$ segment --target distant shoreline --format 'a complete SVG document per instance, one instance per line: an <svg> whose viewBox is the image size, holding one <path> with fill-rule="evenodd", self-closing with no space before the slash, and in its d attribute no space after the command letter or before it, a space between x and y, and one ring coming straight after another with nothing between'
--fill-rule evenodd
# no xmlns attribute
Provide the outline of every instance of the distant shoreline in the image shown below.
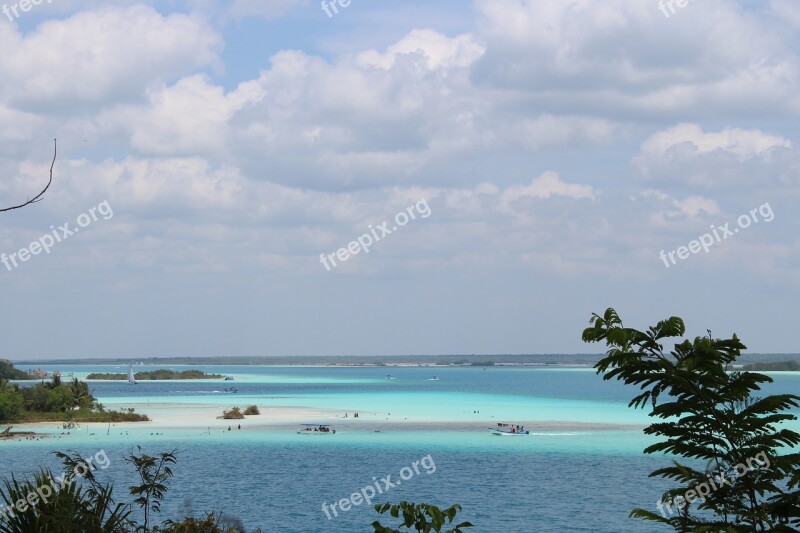
<svg viewBox="0 0 800 533"><path fill-rule="evenodd" d="M236 356L228 357L150 357L112 358L77 358L51 359L38 361L24 360L15 361L16 365L32 366L45 364L78 365L115 365L126 366L130 364L135 366L170 365L231 366L449 366L548 365L561 365L566 364L593 365L603 357L599 354L501 354L499 355L437 355L375 356L285 356L245 357Z"/></svg>
<svg viewBox="0 0 800 533"><path fill-rule="evenodd" d="M474 355L432 355L380 356L282 356L248 357L235 356L229 357L171 357L87 358L51 359L39 361L21 360L14 364L37 367L42 365L123 366L133 364L135 368L143 366L234 366L333 367L520 367L572 367L581 368L594 366L603 356L602 354L512 354ZM792 361L800 362L800 354L751 354L744 354L737 359L736 364L769 363Z"/></svg>

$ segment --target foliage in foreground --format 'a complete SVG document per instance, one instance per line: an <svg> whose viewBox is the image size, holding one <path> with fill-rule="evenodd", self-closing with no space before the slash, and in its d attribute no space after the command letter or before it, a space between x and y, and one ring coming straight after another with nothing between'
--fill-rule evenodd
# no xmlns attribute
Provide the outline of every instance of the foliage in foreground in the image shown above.
<svg viewBox="0 0 800 533"><path fill-rule="evenodd" d="M113 499L113 484L102 485L96 478L92 469L77 452L51 452L62 461L65 468L63 476L55 476L49 469L41 469L32 480L18 480L14 477L0 481L0 498L8 515L5 520L0 506L0 533L242 533L246 531L240 521L215 512L209 512L202 518L188 517L179 522L167 520L160 525L153 525L153 516L159 513L173 475L171 467L177 463L176 451L164 452L152 456L141 453L141 447L137 447L138 454L132 453L124 460L135 468L139 483L129 487L130 494L136 497L132 503L118 503ZM459 504L443 510L428 504L402 502L398 505L383 504L374 506L380 514L387 512L396 519L402 515L404 522L400 527L415 528L417 532L440 533L446 522L451 525L461 508ZM7 511L20 502L32 500L31 495L38 495L46 498L35 497L36 502L12 513ZM397 530L382 526L377 521L372 524L375 533L402 533ZM473 527L469 522L462 522L444 533L462 533L464 528ZM144 523L139 523L133 516L134 504L143 510ZM252 533L263 533L260 528Z"/></svg>
<svg viewBox="0 0 800 533"><path fill-rule="evenodd" d="M79 533L91 532L114 533L125 533L133 530L134 524L130 518L130 507L113 502L113 486L100 484L88 468L84 478L77 476L74 466L83 462L77 454L56 453L62 460L67 470L62 476L55 476L50 469L40 469L32 480L4 479L0 488L0 500L5 504L6 520L0 520L0 533L36 533L40 532ZM18 502L27 500L27 504L19 507ZM8 511L16 505L14 512ZM32 494L39 497L30 498Z"/></svg>
<svg viewBox="0 0 800 533"><path fill-rule="evenodd" d="M192 518L187 518L182 522L167 521L164 528L160 530L160 533L242 533L244 529L238 521L227 518L220 513L209 512L206 517L198 519ZM253 533L261 533L261 529L257 529Z"/></svg>
<svg viewBox="0 0 800 533"><path fill-rule="evenodd" d="M137 497L133 502L144 510L144 522L143 527L144 531L149 531L149 526L151 513L159 513L161 509L161 503L168 488L168 482L173 476L171 466L177 462L176 451L163 452L155 456L144 454L138 455L132 454L124 460L134 466L139 477L140 484L129 487L130 494ZM137 446L137 451L141 452L141 447Z"/></svg>
<svg viewBox="0 0 800 533"><path fill-rule="evenodd" d="M679 342L670 353L664 353L663 340L683 336L686 328L682 319L672 316L644 332L625 327L614 309L609 308L603 316L593 315L590 326L582 334L585 342L605 342L609 348L604 358L594 366L605 380L615 379L640 387L641 392L628 405L637 408L653 407L650 415L661 420L644 429L646 434L661 437L660 441L646 448L645 453L665 453L689 461L685 463L674 460L673 465L652 472L649 477L662 477L678 485L665 493L658 505L660 513L645 509L635 509L630 516L669 525L680 532L796 532L800 522L800 453L788 453L800 443L800 434L782 427L783 422L797 420L788 410L800 406L800 396L785 394L762 397L752 395L773 379L763 374L727 370L745 348L735 334L729 339L714 339L709 335ZM742 474L739 465L747 465L749 470ZM709 466L700 470L698 463Z"/></svg>
<svg viewBox="0 0 800 533"><path fill-rule="evenodd" d="M33 480L18 480L13 476L0 482L0 500L4 505L5 515L0 514L0 533L241 533L245 531L238 521L210 512L203 519L187 518L181 522L167 521L160 526L151 526L152 515L159 512L173 474L170 466L176 464L176 456L173 450L152 456L145 454L132 454L124 460L135 467L140 483L129 487L130 494L137 497L130 503L116 503L113 497L113 484L100 484L89 464L76 452L67 453L53 452L63 463L66 473L56 476L50 469L42 469L33 476ZM144 523L140 524L133 517L132 511L135 504L144 511Z"/></svg>
<svg viewBox="0 0 800 533"><path fill-rule="evenodd" d="M429 504L416 504L402 500L401 504L393 505L388 503L376 505L375 510L381 514L387 513L394 518L402 518L403 521L400 526L411 530L412 528L419 533L442 532L442 527L452 524L456 516L462 509L460 505L456 504L444 510ZM379 521L375 521L372 525L375 533L402 533L401 531L381 525ZM461 533L466 528L475 527L469 522L461 522L444 533Z"/></svg>

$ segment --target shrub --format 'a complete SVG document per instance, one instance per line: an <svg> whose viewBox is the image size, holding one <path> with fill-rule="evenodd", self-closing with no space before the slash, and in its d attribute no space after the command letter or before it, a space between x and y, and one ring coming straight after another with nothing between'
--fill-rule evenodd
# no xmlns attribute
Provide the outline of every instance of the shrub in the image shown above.
<svg viewBox="0 0 800 533"><path fill-rule="evenodd" d="M463 533L463 529L475 526L469 522L462 522L443 532L441 528L450 526L455 520L457 515L462 509L460 505L456 504L444 510L427 503L417 504L404 501L394 506L388 503L375 505L375 510L380 514L388 513L391 517L403 519L399 527L426 533L434 532L439 533ZM384 526L378 521L374 521L372 525L375 533L403 533L397 529Z"/></svg>
<svg viewBox="0 0 800 533"><path fill-rule="evenodd" d="M247 416L254 415L260 415L260 411L256 405L251 405L246 408L244 412L244 415L249 415Z"/></svg>
<svg viewBox="0 0 800 533"><path fill-rule="evenodd" d="M229 410L224 411L222 418L225 419L243 419L244 415L241 411L239 407L234 407Z"/></svg>
<svg viewBox="0 0 800 533"><path fill-rule="evenodd" d="M245 533L246 530L239 520L224 516L220 513L209 512L205 518L200 519L187 517L181 522L168 521L163 525L167 526L160 531L163 533ZM262 533L259 528L252 533Z"/></svg>

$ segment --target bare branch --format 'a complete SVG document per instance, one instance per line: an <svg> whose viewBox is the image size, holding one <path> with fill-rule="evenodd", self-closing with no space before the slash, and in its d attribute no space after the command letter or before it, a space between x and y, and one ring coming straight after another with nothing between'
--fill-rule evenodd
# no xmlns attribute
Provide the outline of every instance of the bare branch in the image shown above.
<svg viewBox="0 0 800 533"><path fill-rule="evenodd" d="M54 139L54 155L50 170L50 178L47 184L43 190L36 196L28 200L24 203L16 206L5 208L0 209L0 213L14 210L19 209L37 202L41 201L43 196L49 188L52 182L53 178L53 170L56 159L57 153L57 139Z"/></svg>

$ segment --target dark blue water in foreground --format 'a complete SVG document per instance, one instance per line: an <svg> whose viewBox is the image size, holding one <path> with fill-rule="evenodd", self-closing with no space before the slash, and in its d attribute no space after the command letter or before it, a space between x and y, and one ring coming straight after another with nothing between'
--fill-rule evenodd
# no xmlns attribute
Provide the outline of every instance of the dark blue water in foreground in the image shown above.
<svg viewBox="0 0 800 533"><path fill-rule="evenodd" d="M195 444L166 442L145 448L152 453L178 446L180 458L161 518L182 516L187 509L197 515L201 510L215 510L240 519L250 528L259 527L268 532L368 532L378 513L362 504L328 521L321 505L345 498L391 473L391 482L398 481L400 469L430 454L437 470L428 476L424 470L374 502L405 500L433 502L443 505L459 502L464 508L463 518L476 524L475 532L571 531L588 532L657 531L651 526L626 518L631 508L638 506L653 507L659 495L656 485L645 477L657 463L645 457L579 456L572 454L519 454L433 450L423 444L409 449L344 449L322 445L282 446L232 444L223 449ZM125 488L133 479L133 470L120 459L131 447L104 446L112 465L99 475L116 483L116 494L126 500ZM21 450L3 451L2 468L22 471L42 463L44 450L38 449L33 453ZM97 452L92 448L80 448L84 456Z"/></svg>

